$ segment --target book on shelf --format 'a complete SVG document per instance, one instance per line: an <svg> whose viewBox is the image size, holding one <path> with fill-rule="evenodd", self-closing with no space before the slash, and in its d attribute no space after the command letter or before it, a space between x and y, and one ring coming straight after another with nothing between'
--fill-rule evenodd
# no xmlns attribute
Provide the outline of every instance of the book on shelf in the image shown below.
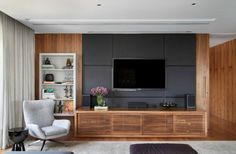
<svg viewBox="0 0 236 154"><path fill-rule="evenodd" d="M66 81L61 84L74 84L74 82L72 81Z"/></svg>
<svg viewBox="0 0 236 154"><path fill-rule="evenodd" d="M55 82L53 81L45 81L42 83L47 84L55 84Z"/></svg>
<svg viewBox="0 0 236 154"><path fill-rule="evenodd" d="M55 66L53 65L48 65L44 64L43 66L42 64L42 69L55 69Z"/></svg>
<svg viewBox="0 0 236 154"><path fill-rule="evenodd" d="M94 109L96 111L108 111L108 106L95 106Z"/></svg>
<svg viewBox="0 0 236 154"><path fill-rule="evenodd" d="M55 93L43 93L42 98L45 99L55 99L56 97L55 98Z"/></svg>

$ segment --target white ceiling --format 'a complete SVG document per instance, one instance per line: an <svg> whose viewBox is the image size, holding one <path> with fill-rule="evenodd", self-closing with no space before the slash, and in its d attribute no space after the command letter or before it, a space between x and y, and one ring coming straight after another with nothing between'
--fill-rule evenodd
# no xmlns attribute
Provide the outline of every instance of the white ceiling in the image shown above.
<svg viewBox="0 0 236 154"><path fill-rule="evenodd" d="M35 30L38 33L184 33L188 32L197 33L226 34L236 34L236 0L0 0L0 10L16 19ZM195 6L191 5L196 2ZM97 6L97 4L101 4L101 6Z"/></svg>

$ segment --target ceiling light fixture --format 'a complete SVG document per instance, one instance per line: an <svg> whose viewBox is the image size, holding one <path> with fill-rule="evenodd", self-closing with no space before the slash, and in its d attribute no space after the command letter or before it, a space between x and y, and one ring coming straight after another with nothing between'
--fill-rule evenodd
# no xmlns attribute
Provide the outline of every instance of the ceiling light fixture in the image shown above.
<svg viewBox="0 0 236 154"><path fill-rule="evenodd" d="M192 3L192 6L194 6L198 3L193 2L195 3Z"/></svg>
<svg viewBox="0 0 236 154"><path fill-rule="evenodd" d="M100 7L101 5L101 3L98 3L97 6Z"/></svg>

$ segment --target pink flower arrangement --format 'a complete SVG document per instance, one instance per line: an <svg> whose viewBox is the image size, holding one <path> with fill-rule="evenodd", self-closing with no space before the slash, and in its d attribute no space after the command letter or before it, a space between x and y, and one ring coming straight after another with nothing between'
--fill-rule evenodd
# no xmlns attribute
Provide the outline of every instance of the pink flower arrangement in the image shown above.
<svg viewBox="0 0 236 154"><path fill-rule="evenodd" d="M100 86L93 88L90 90L90 94L94 96L99 96L97 95L106 96L108 93L108 89L104 87L98 87Z"/></svg>

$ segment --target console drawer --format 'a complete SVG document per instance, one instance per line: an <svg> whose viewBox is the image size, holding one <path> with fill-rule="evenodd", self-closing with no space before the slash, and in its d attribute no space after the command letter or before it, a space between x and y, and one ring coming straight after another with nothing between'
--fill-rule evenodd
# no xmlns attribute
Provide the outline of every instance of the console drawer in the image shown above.
<svg viewBox="0 0 236 154"><path fill-rule="evenodd" d="M84 135L89 134L99 135L102 134L110 134L111 132L111 116L108 114L89 114L85 113L87 114L78 114L77 121L78 119L78 124L77 133L80 134Z"/></svg>
<svg viewBox="0 0 236 154"><path fill-rule="evenodd" d="M204 133L204 115L175 115L174 119L174 132L176 133L191 134L197 134Z"/></svg>

